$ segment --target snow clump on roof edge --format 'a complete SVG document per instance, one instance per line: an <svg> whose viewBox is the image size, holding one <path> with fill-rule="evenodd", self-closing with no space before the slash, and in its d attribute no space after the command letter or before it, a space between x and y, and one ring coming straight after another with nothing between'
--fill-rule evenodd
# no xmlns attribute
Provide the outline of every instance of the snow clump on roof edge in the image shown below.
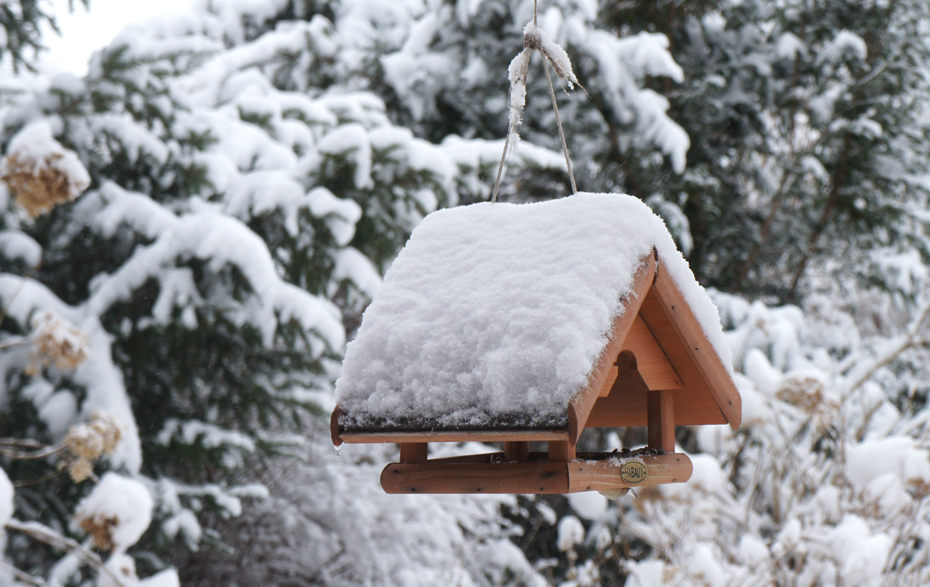
<svg viewBox="0 0 930 587"><path fill-rule="evenodd" d="M731 355L725 343L717 310L691 272L660 218L637 198L618 194L580 194L571 197L532 204L483 203L442 210L429 215L417 228L387 274L382 287L367 310L356 338L347 348L342 377L336 383L337 402L345 413L340 421L344 429L479 429L491 427L564 428L567 402L586 384L616 318L623 313L622 298L631 292L634 274L654 248L662 265L678 285L724 364L731 369Z"/></svg>

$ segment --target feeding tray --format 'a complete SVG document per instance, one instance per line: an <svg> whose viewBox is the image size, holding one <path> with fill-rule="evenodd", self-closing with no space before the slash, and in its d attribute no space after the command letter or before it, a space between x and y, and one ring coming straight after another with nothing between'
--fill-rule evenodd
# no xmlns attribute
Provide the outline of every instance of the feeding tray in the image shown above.
<svg viewBox="0 0 930 587"><path fill-rule="evenodd" d="M592 490L607 491L688 480L693 469L687 455L675 452L675 425L727 424L739 428L742 404L728 367L730 360L716 308L696 281L661 220L638 199L616 194L582 194L536 204L478 204L431 213L417 228L385 277L385 282L366 311L356 339L348 346L331 424L333 443L399 443L400 462L387 465L380 480L387 493L567 493ZM576 453L575 446L585 427L647 427L648 454ZM503 452L429 459L428 442L503 442ZM530 442L548 442L546 452L530 452Z"/></svg>

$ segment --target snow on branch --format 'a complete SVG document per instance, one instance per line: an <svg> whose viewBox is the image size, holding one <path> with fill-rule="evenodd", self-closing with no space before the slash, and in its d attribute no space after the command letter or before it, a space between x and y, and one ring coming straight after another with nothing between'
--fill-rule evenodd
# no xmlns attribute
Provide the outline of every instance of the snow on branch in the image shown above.
<svg viewBox="0 0 930 587"><path fill-rule="evenodd" d="M86 305L93 314L100 315L118 301L127 299L150 278L167 279L185 258L207 259L211 270L218 271L227 265L235 266L247 280L255 296L252 302L244 303L236 317L253 324L261 330L265 344L271 346L278 321L273 319L276 312L284 322L291 319L297 320L305 330L316 332L323 341L332 348L340 348L344 341L344 330L340 322L338 309L330 302L283 281L264 242L240 221L205 207L203 209L176 219L171 229L164 231L151 245L139 248L117 272L100 280Z"/></svg>
<svg viewBox="0 0 930 587"><path fill-rule="evenodd" d="M908 349L928 341L920 337L921 328L930 314L930 297L922 303L915 317L908 325L904 333L886 341L880 348L868 353L868 358L851 362L852 366L843 378L841 394L843 398L847 397L872 377L880 369L894 360L902 353Z"/></svg>

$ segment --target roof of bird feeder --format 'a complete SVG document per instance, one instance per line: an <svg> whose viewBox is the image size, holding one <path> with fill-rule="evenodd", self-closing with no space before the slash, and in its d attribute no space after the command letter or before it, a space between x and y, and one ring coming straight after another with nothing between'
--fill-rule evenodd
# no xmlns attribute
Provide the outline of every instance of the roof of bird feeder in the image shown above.
<svg viewBox="0 0 930 587"><path fill-rule="evenodd" d="M484 203L439 211L428 216L416 229L394 263L364 316L356 339L348 346L342 374L336 385L337 406L332 419L333 442L382 442L567 440L573 446L585 426L646 426L646 390L672 391L676 425L729 424L736 430L741 420L741 399L732 379L731 358L721 328L717 309L694 277L661 219L637 198L615 194L580 194L566 198L531 204ZM637 371L646 385L630 385L622 381L631 368Z"/></svg>

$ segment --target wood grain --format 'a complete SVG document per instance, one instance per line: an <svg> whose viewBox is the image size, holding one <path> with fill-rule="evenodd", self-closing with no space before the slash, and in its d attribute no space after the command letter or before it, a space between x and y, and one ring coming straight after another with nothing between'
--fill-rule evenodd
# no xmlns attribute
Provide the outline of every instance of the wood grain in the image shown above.
<svg viewBox="0 0 930 587"><path fill-rule="evenodd" d="M565 463L452 463L447 459L416 464L390 464L382 472L381 485L388 494L415 493L454 493L537 494L555 494L596 490L606 490L683 482L689 480L693 469L690 459L685 454L675 454L641 458L649 473L641 483L631 484L620 479L620 466L607 461L576 461Z"/></svg>
<svg viewBox="0 0 930 587"><path fill-rule="evenodd" d="M559 494L568 492L567 463L509 463L465 464L427 463L420 464L390 464L382 472L381 485L388 494L413 493L458 493L529 494Z"/></svg>
<svg viewBox="0 0 930 587"><path fill-rule="evenodd" d="M400 463L413 463L426 462L428 458L428 443L404 443L400 444Z"/></svg>
<svg viewBox="0 0 930 587"><path fill-rule="evenodd" d="M654 288L659 303L672 325L679 339L685 344L687 352L705 384L728 422L734 430L739 428L741 421L741 398L733 380L691 309L684 299L682 292L669 273L660 266L657 270Z"/></svg>
<svg viewBox="0 0 930 587"><path fill-rule="evenodd" d="M567 462L576 459L576 453L575 446L569 442L563 441L550 441L548 444L548 460L551 462Z"/></svg>
<svg viewBox="0 0 930 587"><path fill-rule="evenodd" d="M675 418L674 401L671 390L648 391L647 398L648 425L647 434L649 447L662 449L665 453L675 453Z"/></svg>
<svg viewBox="0 0 930 587"><path fill-rule="evenodd" d="M692 475L693 467L689 458L685 454L677 453L652 457L645 457L641 459L646 466L648 472L646 477L641 483L631 484L624 482L620 477L620 467L605 461L585 461L573 462L568 465L569 487L569 492L576 492L594 490L605 490L651 486L670 483L679 483L686 482Z"/></svg>
<svg viewBox="0 0 930 587"><path fill-rule="evenodd" d="M636 359L637 369L649 388L653 390L667 390L684 388L682 381L654 336L641 316L638 313L620 350L633 352Z"/></svg>

